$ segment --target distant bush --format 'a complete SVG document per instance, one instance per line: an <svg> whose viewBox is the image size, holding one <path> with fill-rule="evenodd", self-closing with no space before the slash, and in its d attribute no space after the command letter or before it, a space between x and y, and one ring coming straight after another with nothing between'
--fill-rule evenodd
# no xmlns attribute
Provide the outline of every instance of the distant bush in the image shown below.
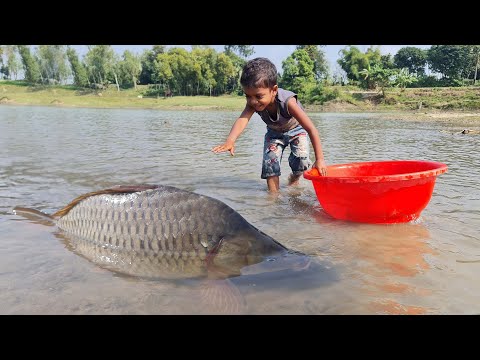
<svg viewBox="0 0 480 360"><path fill-rule="evenodd" d="M421 87L456 87L463 86L463 82L458 80L454 79L443 78L439 79L434 76L426 76L424 77L420 77L417 82L409 86L410 87L414 88Z"/></svg>
<svg viewBox="0 0 480 360"><path fill-rule="evenodd" d="M164 86L160 86L156 84L151 84L141 93L146 97L169 97L173 96L173 92L165 87Z"/></svg>
<svg viewBox="0 0 480 360"><path fill-rule="evenodd" d="M319 84L306 89L305 90L304 99L301 100L306 104L322 104L328 101L338 98L340 95L340 91L336 88L325 87Z"/></svg>

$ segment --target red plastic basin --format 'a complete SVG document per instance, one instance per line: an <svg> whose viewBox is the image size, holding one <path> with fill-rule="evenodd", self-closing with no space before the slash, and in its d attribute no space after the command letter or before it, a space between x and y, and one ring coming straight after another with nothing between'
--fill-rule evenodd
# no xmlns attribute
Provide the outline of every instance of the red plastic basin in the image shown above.
<svg viewBox="0 0 480 360"><path fill-rule="evenodd" d="M334 218L349 221L372 223L393 223L408 222L417 219L430 200L437 176L447 171L447 165L439 162L416 160L393 160L391 161L380 161L339 164L327 166L327 176L323 177L318 174L318 170L314 168L304 172L304 178L311 180L313 184L317 198L325 212Z"/></svg>

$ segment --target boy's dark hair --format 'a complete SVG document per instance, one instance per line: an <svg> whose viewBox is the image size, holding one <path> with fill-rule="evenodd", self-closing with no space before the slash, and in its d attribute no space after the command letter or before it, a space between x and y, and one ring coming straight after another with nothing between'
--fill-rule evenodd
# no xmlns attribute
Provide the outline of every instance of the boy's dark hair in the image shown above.
<svg viewBox="0 0 480 360"><path fill-rule="evenodd" d="M240 80L241 86L249 88L263 87L265 88L272 87L277 84L277 71L275 66L268 58L258 57L247 62L243 68L242 73Z"/></svg>

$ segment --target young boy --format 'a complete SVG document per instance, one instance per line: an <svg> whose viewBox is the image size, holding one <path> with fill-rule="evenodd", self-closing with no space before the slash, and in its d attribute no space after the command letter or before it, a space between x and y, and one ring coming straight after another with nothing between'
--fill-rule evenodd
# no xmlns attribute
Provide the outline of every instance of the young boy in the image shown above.
<svg viewBox="0 0 480 360"><path fill-rule="evenodd" d="M324 159L320 140L318 132L311 120L306 114L295 93L277 87L277 71L275 65L269 60L265 58L256 58L247 62L243 69L240 81L246 97L246 105L240 116L235 122L224 144L213 147L212 152L217 153L229 151L233 157L236 140L245 128L254 112L258 113L267 126L264 142L263 162L261 178L266 179L269 192L275 192L279 190L280 163L285 146L290 145L291 151L289 158L289 163L292 173L289 178L289 185L298 184L299 179L303 173L310 165L309 152L308 134L312 143L316 160L313 164L322 176L326 176L326 165Z"/></svg>

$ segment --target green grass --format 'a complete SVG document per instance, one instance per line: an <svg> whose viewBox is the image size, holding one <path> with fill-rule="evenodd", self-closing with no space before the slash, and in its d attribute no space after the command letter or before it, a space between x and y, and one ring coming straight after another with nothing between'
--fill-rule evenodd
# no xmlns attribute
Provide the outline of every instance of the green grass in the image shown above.
<svg viewBox="0 0 480 360"><path fill-rule="evenodd" d="M405 108L414 110L419 108L421 102L422 109L443 110L480 110L480 87L470 87L452 88L446 87L444 88L415 88L402 90L400 89L391 89L387 91L387 97L397 104L404 106Z"/></svg>
<svg viewBox="0 0 480 360"><path fill-rule="evenodd" d="M244 97L226 95L217 97L201 96L176 96L169 98L143 97L143 88L123 90L117 91L115 86L110 86L106 91L83 90L79 90L70 85L64 86L27 86L22 82L0 81L0 103L6 103L28 105L47 105L81 107L116 108L140 108L163 109L189 109L196 110L200 109L221 110L237 110L241 111L245 105L245 101Z"/></svg>
<svg viewBox="0 0 480 360"><path fill-rule="evenodd" d="M236 95L210 96L175 96L171 98L155 97L147 97L143 95L148 86L138 86L137 90L133 89L117 91L115 86L110 86L106 91L80 90L71 85L59 86L30 86L22 81L0 81L0 104L42 105L49 106L112 108L140 108L172 110L177 109L186 110L221 110L242 111L245 105L245 97ZM381 97L380 92L366 91L352 86L328 88L332 91L337 88L339 97L322 105L305 105L307 111L342 111L393 111L418 110L421 102L421 110L461 110L476 111L480 110L480 87L442 88L410 88L404 89L392 88L386 90L386 98Z"/></svg>

